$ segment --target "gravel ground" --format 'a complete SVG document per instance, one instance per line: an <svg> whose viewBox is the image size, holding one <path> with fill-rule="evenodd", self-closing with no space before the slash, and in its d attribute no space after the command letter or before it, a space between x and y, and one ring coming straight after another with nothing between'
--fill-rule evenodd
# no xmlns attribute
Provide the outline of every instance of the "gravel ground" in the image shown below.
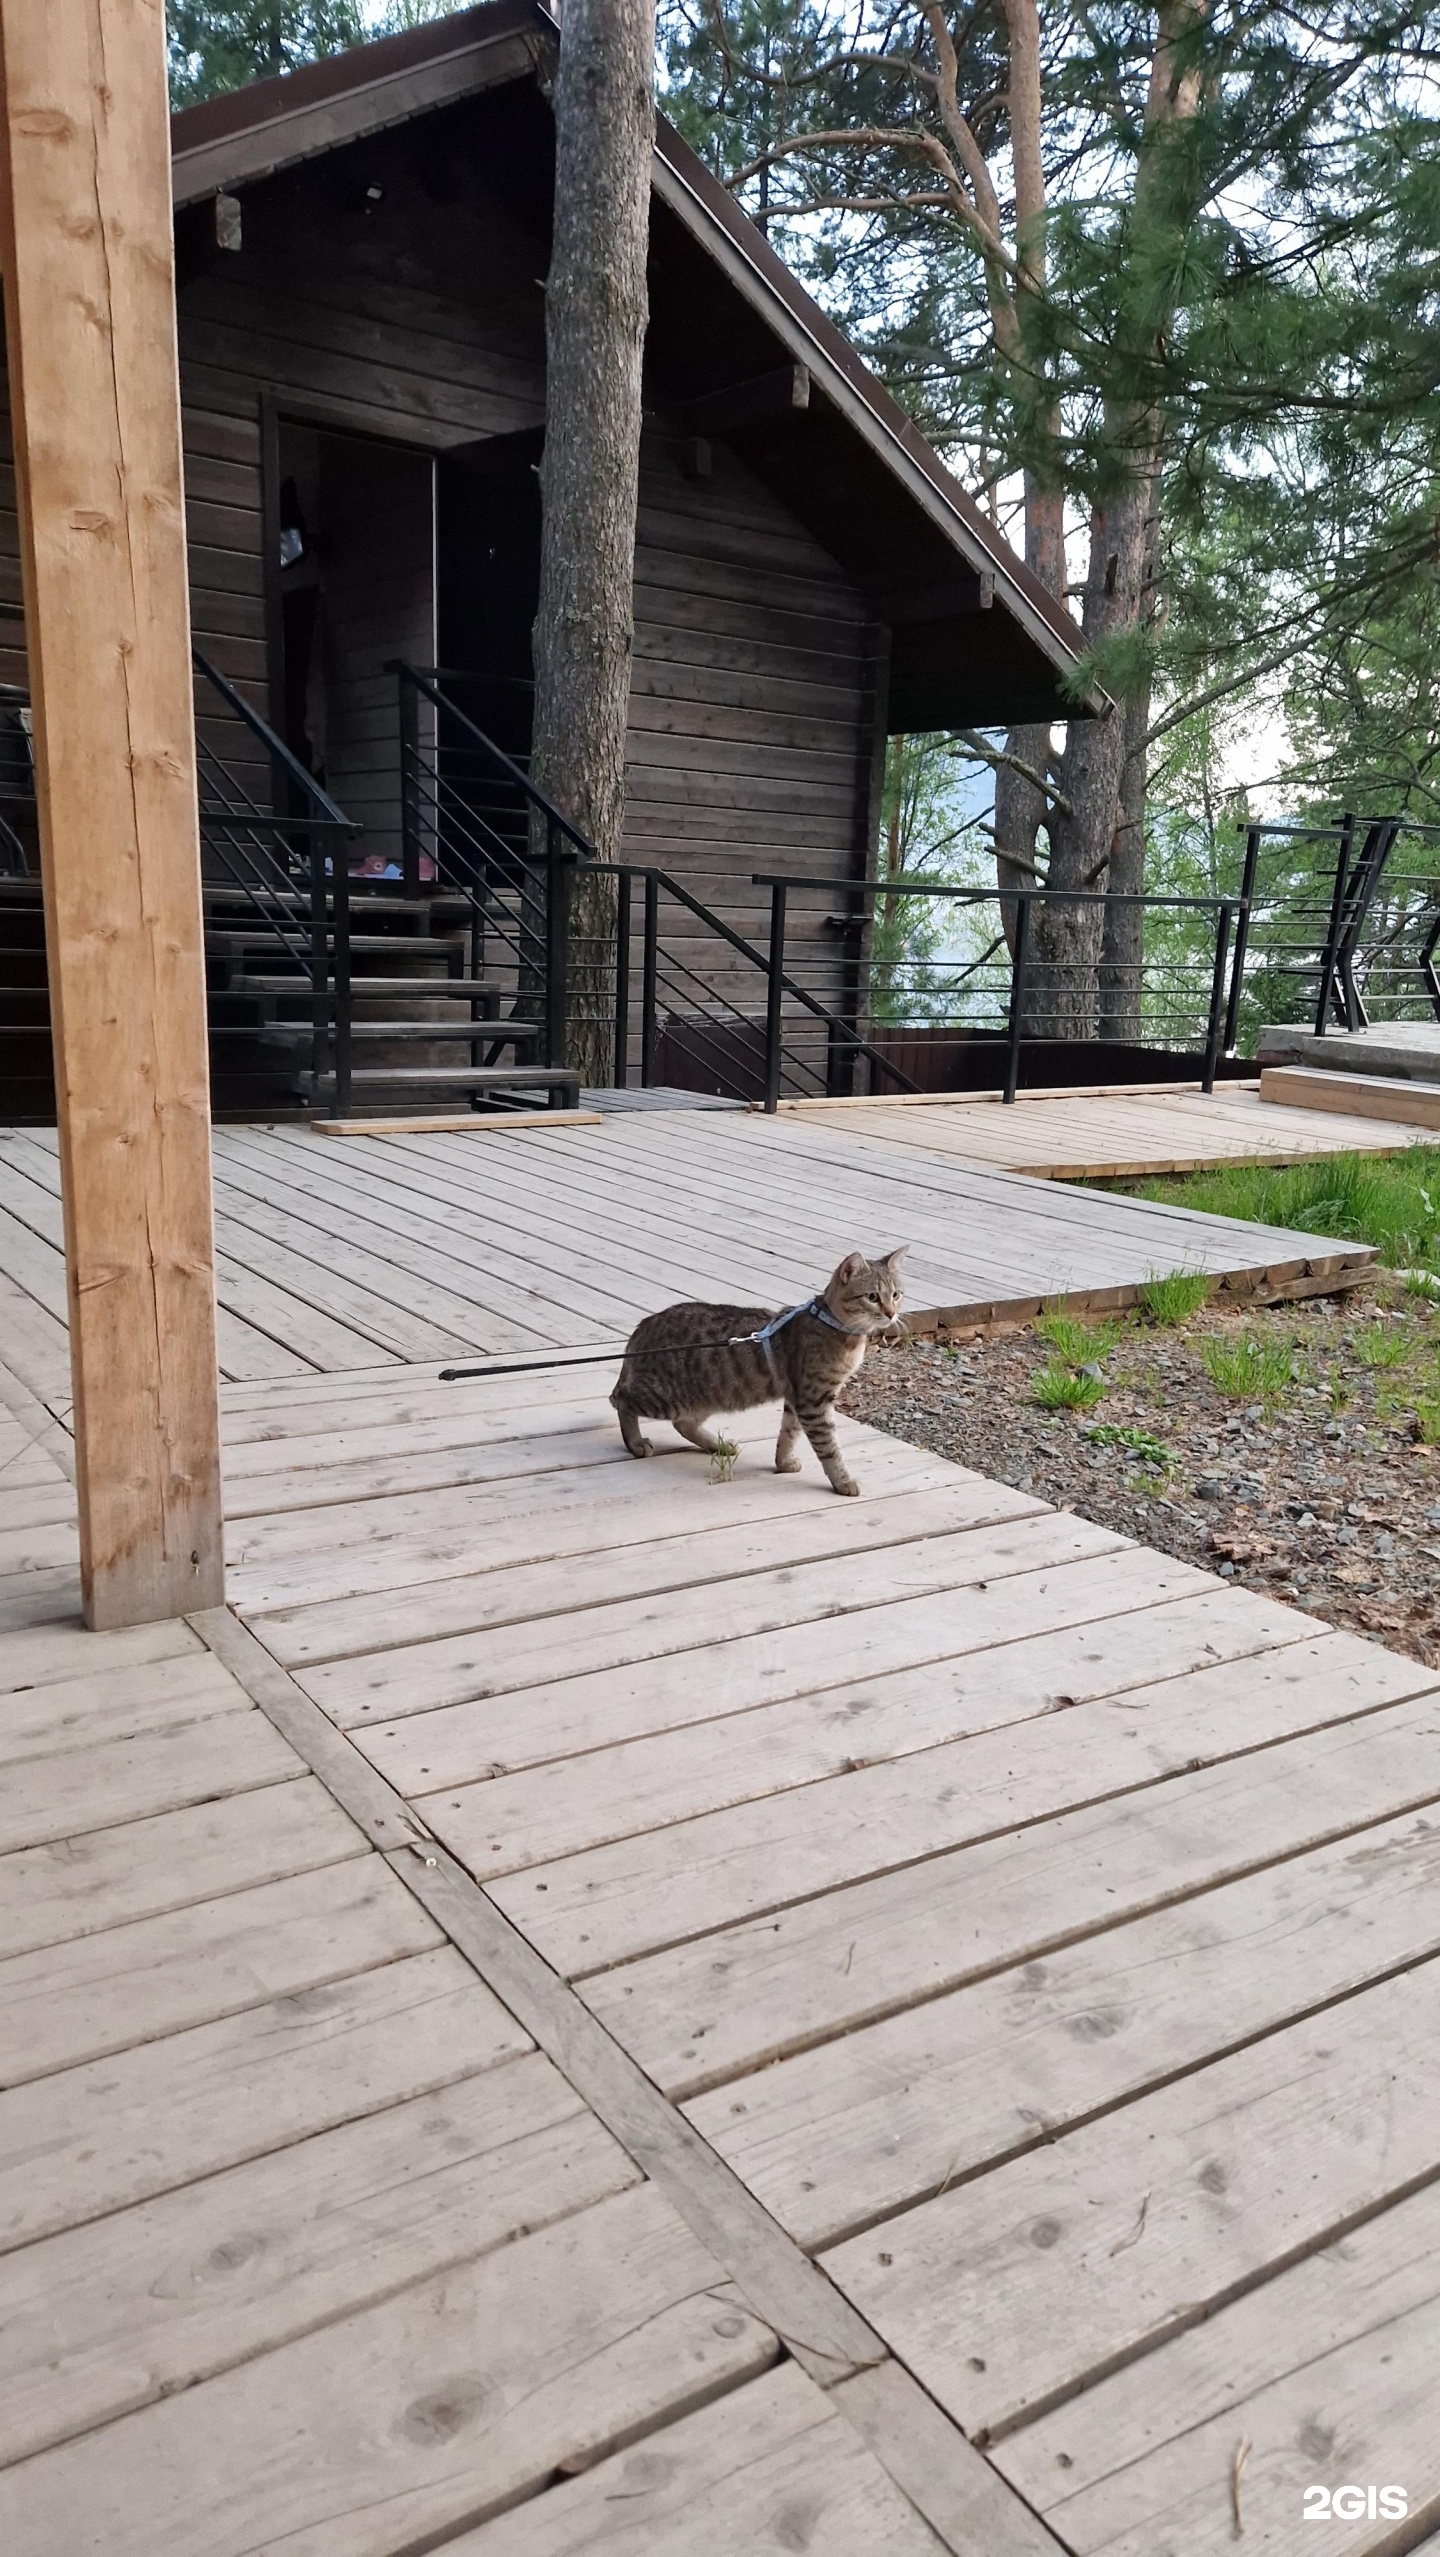
<svg viewBox="0 0 1440 2557"><path fill-rule="evenodd" d="M926 1343L873 1352L844 1402L855 1417L1035 1495L1432 1664L1440 1663L1440 1447L1425 1442L1440 1420L1440 1309L1389 1286L1340 1299L1222 1314L1207 1307L1176 1329L1133 1318L1061 1355L1033 1331L945 1348ZM1270 1353L1282 1379L1267 1395L1222 1391L1206 1367L1249 1337ZM1105 1389L1091 1409L1045 1412L1031 1398L1040 1373L1075 1375L1084 1366ZM1142 1451L1087 1432L1138 1431L1150 1444Z"/></svg>

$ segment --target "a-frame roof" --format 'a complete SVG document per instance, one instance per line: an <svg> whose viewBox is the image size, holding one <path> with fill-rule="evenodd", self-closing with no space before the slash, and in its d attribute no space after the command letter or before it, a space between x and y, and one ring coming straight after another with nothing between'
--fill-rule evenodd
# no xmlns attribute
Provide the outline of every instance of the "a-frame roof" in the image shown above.
<svg viewBox="0 0 1440 2557"><path fill-rule="evenodd" d="M892 630L891 727L912 729L1062 717L1099 700L1072 694L1081 643L1077 627L992 526L904 412L702 162L661 118L657 128L652 197L652 340L670 327L690 403L788 362L803 368L811 396L802 417L778 424L760 417L729 432L738 449L829 548ZM171 123L176 208L239 189L511 82L533 83L552 67L559 29L538 0L497 0L180 111Z"/></svg>

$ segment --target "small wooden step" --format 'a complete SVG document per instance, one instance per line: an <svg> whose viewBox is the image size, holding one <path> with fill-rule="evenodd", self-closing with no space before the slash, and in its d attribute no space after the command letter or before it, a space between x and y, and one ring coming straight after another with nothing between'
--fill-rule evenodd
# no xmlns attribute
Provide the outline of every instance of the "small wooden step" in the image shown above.
<svg viewBox="0 0 1440 2557"><path fill-rule="evenodd" d="M356 1067L351 1075L352 1086L369 1090L435 1087L460 1090L569 1090L578 1099L581 1078L577 1070L515 1066L471 1067L448 1066ZM320 1090L333 1091L333 1073L320 1079Z"/></svg>
<svg viewBox="0 0 1440 2557"><path fill-rule="evenodd" d="M400 1021L371 1019L351 1022L351 1040L396 1041L432 1040L447 1041L460 1040L532 1045L538 1036L537 1025L484 1020L444 1021Z"/></svg>
<svg viewBox="0 0 1440 2557"><path fill-rule="evenodd" d="M1260 1076L1260 1100L1266 1102L1375 1119L1410 1128L1440 1129L1440 1084L1389 1076L1367 1075L1300 1066L1263 1067Z"/></svg>
<svg viewBox="0 0 1440 2557"><path fill-rule="evenodd" d="M468 937L462 929L450 932L421 935L351 934L350 951L401 953L408 955L415 952L435 953L454 947L464 947ZM207 948L260 949L273 952L275 937L261 925L249 930L227 927L207 927L205 938ZM308 953L308 939L297 926L295 942Z"/></svg>

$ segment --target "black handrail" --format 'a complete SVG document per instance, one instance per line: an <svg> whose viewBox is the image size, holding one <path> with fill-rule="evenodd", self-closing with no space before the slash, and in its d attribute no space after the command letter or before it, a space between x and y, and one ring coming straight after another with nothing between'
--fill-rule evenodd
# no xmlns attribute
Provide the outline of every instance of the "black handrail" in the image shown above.
<svg viewBox="0 0 1440 2557"><path fill-rule="evenodd" d="M772 959L666 872L651 865L593 863L599 874L642 879L647 883L647 977L653 980L651 907L652 895L648 882L655 882L654 895L664 890L762 973L769 989L772 979ZM781 968L781 992L789 995L813 1016L888 1073L909 1092L921 1088L868 1043L846 1019L833 1011ZM651 981L647 998L647 1019L653 1013L654 987ZM831 884L805 880L783 883L809 886ZM625 952L622 946L619 964L625 964Z"/></svg>
<svg viewBox="0 0 1440 2557"><path fill-rule="evenodd" d="M191 651L195 669L264 749L272 766L272 789L278 778L309 807L309 814L260 810L245 785L209 747L197 739L200 827L204 845L311 992L311 1106L322 1107L322 1086L333 1068L332 1105L337 1116L348 1116L352 1084L352 1032L349 863L339 850L361 831L236 688L197 650ZM296 853L304 848L309 903L309 937L291 929L290 899L276 881L277 847L283 847L288 875ZM254 837L266 848L263 865L245 838Z"/></svg>
<svg viewBox="0 0 1440 2557"><path fill-rule="evenodd" d="M1202 1059L1201 1088L1208 1095L1216 1079L1226 1023L1230 936L1237 914L1245 911L1239 900L1207 896L1158 895L1041 886L1032 888L975 887L901 875L867 879L752 873L752 884L771 891L771 937L768 967L769 993L766 1022L765 1109L773 1112L778 1106L783 1034L782 993L792 987L783 967L789 891L796 889L839 891L874 898L921 895L971 905L995 903L1014 910L1015 928L1006 1036L1007 1048L1003 1100L1014 1102L1018 1084L1025 992L1031 964L1031 910L1049 903L1105 909L1117 905L1212 913L1216 916L1216 938ZM832 1035L853 1054L869 1054L897 1081L901 1072L853 1028L835 1019ZM1238 983L1231 983L1228 1010L1238 1004ZM908 1090L920 1088L905 1076Z"/></svg>
<svg viewBox="0 0 1440 2557"><path fill-rule="evenodd" d="M462 728L473 743L485 751L508 782L517 787L546 822L547 828L554 828L569 841L578 857L588 862L594 860L593 846L535 785L527 773L456 704L452 696L442 691L429 673L402 659L387 660L385 671L394 674L420 692L435 708ZM452 672L451 681L464 679Z"/></svg>

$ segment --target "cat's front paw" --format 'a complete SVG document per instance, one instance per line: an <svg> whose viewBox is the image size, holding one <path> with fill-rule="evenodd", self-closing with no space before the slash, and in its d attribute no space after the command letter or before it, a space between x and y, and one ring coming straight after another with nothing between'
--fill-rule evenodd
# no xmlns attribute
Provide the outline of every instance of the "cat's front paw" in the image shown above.
<svg viewBox="0 0 1440 2557"><path fill-rule="evenodd" d="M775 1462L775 1471L782 1474L796 1474L802 1471L802 1460L796 1456L781 1457L777 1455Z"/></svg>
<svg viewBox="0 0 1440 2557"><path fill-rule="evenodd" d="M831 1488L839 1495L849 1497L859 1497L860 1488L855 1479L847 1473L838 1473L830 1476Z"/></svg>

